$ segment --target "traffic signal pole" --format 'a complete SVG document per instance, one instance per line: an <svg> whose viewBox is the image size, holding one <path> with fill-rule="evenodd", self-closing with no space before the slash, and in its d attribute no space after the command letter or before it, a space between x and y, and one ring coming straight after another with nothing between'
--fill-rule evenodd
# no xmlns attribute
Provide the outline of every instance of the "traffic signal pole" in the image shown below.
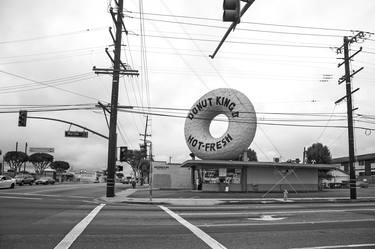
<svg viewBox="0 0 375 249"><path fill-rule="evenodd" d="M232 23L228 29L219 43L219 44L211 56L210 54L209 56L212 60L213 59L229 35L231 31L235 29L236 25L239 23L240 19L245 13L250 6L252 5L255 0L235 0L238 1L238 8L240 8L240 2L242 1L246 2L246 4L239 13L239 16L235 18L232 21ZM228 1L236 1L234 0L224 0L224 2L223 6L225 6L225 2ZM223 17L224 21L228 21L230 19L227 19ZM232 17L234 17L233 15ZM225 10L224 11L225 13Z"/></svg>

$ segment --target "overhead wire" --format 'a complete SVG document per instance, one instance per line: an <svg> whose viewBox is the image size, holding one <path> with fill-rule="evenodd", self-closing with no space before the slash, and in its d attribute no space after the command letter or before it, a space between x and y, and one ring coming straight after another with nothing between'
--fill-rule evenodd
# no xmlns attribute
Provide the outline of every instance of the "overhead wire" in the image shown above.
<svg viewBox="0 0 375 249"><path fill-rule="evenodd" d="M346 29L337 28L321 27L308 26L296 25L276 24L274 23L254 22L245 21L241 21L242 24L251 24L268 26L283 27L291 28L306 29L324 30L329 31L334 31L351 32L356 30ZM156 13L144 13L144 15L162 16L165 17L183 18L190 19L202 20L215 21L222 22L222 20L220 19L215 18L199 17L195 16L179 15L166 14ZM123 11L132 14L137 12L126 10Z"/></svg>
<svg viewBox="0 0 375 249"><path fill-rule="evenodd" d="M48 38L52 38L66 36L76 35L93 31L97 31L106 29L108 27L96 27L92 28L89 28L81 30L74 31L62 33L46 35L33 37L23 39L19 39L4 41L0 41L0 45L4 44L15 43L26 42L44 39Z"/></svg>
<svg viewBox="0 0 375 249"><path fill-rule="evenodd" d="M291 32L282 31L268 30L255 29L243 28L238 27L237 30L242 31L256 32L263 33L271 33L275 34L292 35L305 36L326 37L341 38L342 36L343 35L333 34L327 34L311 33ZM176 21L166 20L162 19L144 18L144 20L156 22L160 22L176 24L181 24L185 25L202 27L213 28L224 29L228 29L228 27L213 25L197 23L186 22ZM127 16L125 17L132 18L136 18L138 17Z"/></svg>
<svg viewBox="0 0 375 249"><path fill-rule="evenodd" d="M276 126L295 127L302 127L319 128L323 128L327 126L323 125L317 125L299 124L279 123L259 122L251 121L247 121L243 120L245 121L233 121L231 122L241 123L254 124L256 123L260 125ZM169 114L158 113L130 110L119 109L119 112L126 112L130 113L131 112L140 114L145 115L149 115L165 117L178 118L186 118L186 116L173 115ZM347 129L347 126L343 125L330 125L326 127L329 128L343 128ZM355 129L357 129L375 131L375 128L356 126ZM207 119L205 118L196 118L199 119Z"/></svg>
<svg viewBox="0 0 375 249"><path fill-rule="evenodd" d="M279 46L283 47L302 48L325 49L331 49L335 47L333 46L328 46L308 45L288 44L276 43L272 43L254 42L250 42L238 41L228 40L230 41L226 41L226 43L239 44L255 45L266 46ZM147 34L146 36L148 37L157 38L169 39L182 40L190 40L206 42L214 42L216 43L221 41L219 40L210 39L194 38L179 37L173 36L155 35L151 35ZM137 36L137 34L131 34L129 35L133 35Z"/></svg>
<svg viewBox="0 0 375 249"><path fill-rule="evenodd" d="M70 90L66 89L50 84L39 81L36 81L32 79L16 74L12 73L2 70L0 70L0 72L11 76L25 80L30 81L34 83L40 84L44 86L49 87L65 92L78 96L91 99L98 100L102 102L107 103L106 101L103 101L97 98L96 98L86 95Z"/></svg>
<svg viewBox="0 0 375 249"><path fill-rule="evenodd" d="M45 83L55 84L62 83L69 83L76 80L82 80L86 79L91 78L90 75L92 76L92 73L84 73L82 74L78 74L70 76L55 79L43 81L41 82ZM31 84L14 84L7 86L0 87L0 91L13 90L15 90L25 88L30 88L34 86L38 86L41 84L37 83L33 83Z"/></svg>

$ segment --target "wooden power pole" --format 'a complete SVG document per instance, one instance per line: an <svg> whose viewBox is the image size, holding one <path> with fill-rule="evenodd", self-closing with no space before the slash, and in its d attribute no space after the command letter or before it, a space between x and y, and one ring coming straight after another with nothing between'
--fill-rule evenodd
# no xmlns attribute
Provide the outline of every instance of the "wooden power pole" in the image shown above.
<svg viewBox="0 0 375 249"><path fill-rule="evenodd" d="M356 180L354 162L355 162L354 147L354 140L353 117L352 94L360 89L358 88L352 91L351 82L351 78L357 73L363 69L363 67L358 70L351 73L350 70L350 62L354 56L360 52L362 48L351 56L349 54L349 45L352 43L357 42L358 39L363 39L364 35L363 31L359 33L349 39L346 35L344 38L344 44L336 52L340 53L344 52L344 61L337 66L345 65L345 75L341 78L340 78L338 83L340 84L344 82L346 83L346 95L335 102L337 104L346 98L347 102L347 113L348 135L349 159L350 190L350 199L357 199L356 186Z"/></svg>
<svg viewBox="0 0 375 249"><path fill-rule="evenodd" d="M125 32L127 34L123 20L123 0L117 0L119 1L114 1L117 5L117 13L114 12L113 8L110 8L110 12L116 28L116 33L114 38L110 27L109 31L112 37L114 44L115 49L114 52L114 56L113 60L108 52L107 48L106 51L107 54L110 58L113 63L113 68L93 68L96 74L112 74L112 90L110 110L109 138L108 145L108 152L107 175L107 180L106 197L115 197L115 169L116 159L117 137L117 116L118 102L119 82L119 78L120 74L130 76L134 75L138 76L139 75L137 70L131 70L128 65L124 65L121 61L121 48L122 32Z"/></svg>

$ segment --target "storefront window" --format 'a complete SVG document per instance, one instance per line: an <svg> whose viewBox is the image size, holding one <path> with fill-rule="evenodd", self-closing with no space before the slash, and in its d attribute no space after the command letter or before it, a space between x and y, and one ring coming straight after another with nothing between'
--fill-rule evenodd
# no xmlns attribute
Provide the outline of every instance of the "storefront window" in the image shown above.
<svg viewBox="0 0 375 249"><path fill-rule="evenodd" d="M227 183L240 184L241 176L241 169L227 169L227 174L226 181Z"/></svg>
<svg viewBox="0 0 375 249"><path fill-rule="evenodd" d="M240 184L241 178L241 169L237 169L231 168L233 169L228 168L230 169L226 169L226 176L222 177L219 177L219 169L204 169L203 172L203 183L208 184L213 184L223 182L229 184Z"/></svg>
<svg viewBox="0 0 375 249"><path fill-rule="evenodd" d="M219 170L217 169L204 169L203 172L203 183L219 183Z"/></svg>

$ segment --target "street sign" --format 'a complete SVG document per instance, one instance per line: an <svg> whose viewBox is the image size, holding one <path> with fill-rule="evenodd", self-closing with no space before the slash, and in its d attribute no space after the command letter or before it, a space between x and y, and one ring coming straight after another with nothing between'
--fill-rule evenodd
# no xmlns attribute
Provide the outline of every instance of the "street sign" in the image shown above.
<svg viewBox="0 0 375 249"><path fill-rule="evenodd" d="M46 147L30 147L29 150L29 152L38 153L54 153L54 148Z"/></svg>
<svg viewBox="0 0 375 249"><path fill-rule="evenodd" d="M65 137L80 137L87 138L88 136L88 132L84 131L65 131Z"/></svg>

